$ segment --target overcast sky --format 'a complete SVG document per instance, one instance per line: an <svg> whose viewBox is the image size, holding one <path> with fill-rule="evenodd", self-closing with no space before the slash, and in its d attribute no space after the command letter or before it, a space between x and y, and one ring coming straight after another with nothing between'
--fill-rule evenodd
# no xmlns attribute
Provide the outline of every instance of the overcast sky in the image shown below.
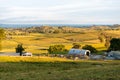
<svg viewBox="0 0 120 80"><path fill-rule="evenodd" d="M46 24L120 24L120 0L0 0L0 23L29 23Z"/></svg>

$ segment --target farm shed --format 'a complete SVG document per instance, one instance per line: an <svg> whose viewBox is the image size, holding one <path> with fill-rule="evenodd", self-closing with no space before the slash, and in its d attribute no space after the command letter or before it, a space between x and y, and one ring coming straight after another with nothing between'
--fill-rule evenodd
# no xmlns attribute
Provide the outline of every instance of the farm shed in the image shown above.
<svg viewBox="0 0 120 80"><path fill-rule="evenodd" d="M73 55L71 54L76 55L81 55L86 56L84 55L90 56L90 51L89 50L77 49L70 49L68 54L69 54Z"/></svg>

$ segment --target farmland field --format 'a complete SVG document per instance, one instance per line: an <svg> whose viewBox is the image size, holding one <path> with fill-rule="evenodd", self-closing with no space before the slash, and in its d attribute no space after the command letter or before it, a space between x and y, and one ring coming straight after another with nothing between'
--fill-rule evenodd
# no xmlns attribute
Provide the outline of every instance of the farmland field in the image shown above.
<svg viewBox="0 0 120 80"><path fill-rule="evenodd" d="M73 45L71 44L76 43L77 43L81 45L82 46L87 45L91 45L97 49L97 50L101 52L101 51L106 50L105 43L105 38L103 42L100 42L100 40L98 38L101 33L104 33L108 35L106 36L119 37L120 37L119 34L120 30L100 30L102 31L98 30L91 29L77 28L82 32L72 33L31 33L24 35L13 35L15 34L7 36L8 38L3 40L2 43L2 52L15 52L15 50L16 46L20 43L22 43L24 47L27 52L32 52L34 54L49 53L45 50L40 50L43 49L48 49L50 45L59 44L65 45L65 47L67 50L71 49ZM17 34L23 33L24 32L15 30L14 32ZM10 33L12 32L6 31Z"/></svg>
<svg viewBox="0 0 120 80"><path fill-rule="evenodd" d="M120 0L0 0L0 80L120 80Z"/></svg>
<svg viewBox="0 0 120 80"><path fill-rule="evenodd" d="M99 50L103 50L106 49L104 45L104 43L100 43L100 41L98 39L98 32L93 30L94 31L87 31L81 34L82 33L60 33L56 34L52 33L44 33L46 34L38 33L31 33L28 35L14 35L10 36L13 38L9 39L4 39L2 42L2 52L15 52L15 47L20 43L22 43L24 47L25 47L27 52L33 52L31 53L36 54L47 53L47 51L41 50L40 51L41 47L43 50L43 48L48 49L48 47L51 45L57 44L61 44L65 45L65 47L68 51L71 47L72 49L73 44L72 46L73 43L78 43L82 46L86 45L87 44L92 45Z"/></svg>
<svg viewBox="0 0 120 80"><path fill-rule="evenodd" d="M64 59L59 58L55 58L39 57L0 57L0 80L120 80L120 61L101 61L83 60L76 61Z"/></svg>
<svg viewBox="0 0 120 80"><path fill-rule="evenodd" d="M51 57L39 56L26 57L12 56L0 56L0 80L120 80L120 61L116 60L71 60L64 58ZM96 48L99 52L99 53L103 53L102 51L108 49L103 45L105 45L105 41L101 42L100 41L98 38L98 36L104 31L90 30L84 30L84 32L80 33L30 33L26 35L8 35L6 39L2 40L2 49L0 53L15 53L15 49L18 44L22 42L24 49L25 47L25 51L30 52L34 54L44 54L48 53L47 50L43 50L46 49L48 49L50 45L59 44L65 45L65 48L68 50L72 48L73 44L73 43L77 43L81 45L82 46L87 45L91 45ZM119 34L119 30L105 30L104 32L107 34L112 35L112 37L120 37Z"/></svg>

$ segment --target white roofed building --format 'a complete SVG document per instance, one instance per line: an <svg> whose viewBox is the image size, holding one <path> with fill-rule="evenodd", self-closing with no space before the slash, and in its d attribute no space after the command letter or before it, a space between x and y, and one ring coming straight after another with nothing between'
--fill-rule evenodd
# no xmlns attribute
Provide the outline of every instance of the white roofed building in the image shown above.
<svg viewBox="0 0 120 80"><path fill-rule="evenodd" d="M70 49L68 54L69 54L73 55L71 54L76 55L81 55L86 56L84 55L90 56L90 51L89 50L77 49Z"/></svg>

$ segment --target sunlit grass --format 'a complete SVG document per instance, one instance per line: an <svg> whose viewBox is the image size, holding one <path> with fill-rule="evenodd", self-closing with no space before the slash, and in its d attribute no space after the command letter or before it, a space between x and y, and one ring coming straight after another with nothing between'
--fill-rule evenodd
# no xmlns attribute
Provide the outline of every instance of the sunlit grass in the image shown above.
<svg viewBox="0 0 120 80"><path fill-rule="evenodd" d="M0 56L0 80L120 80L120 61L118 60L70 60L65 58L51 57L31 56L33 57L21 56ZM56 34L46 34L32 33L26 36L11 36L14 37L10 40L3 40L2 44L2 48L3 48L2 52L15 52L15 47L16 47L18 43L23 43L23 47L25 47L27 52L31 52L34 54L48 53L46 52L48 51L40 50L42 48L47 48L51 45L58 44L63 44L67 50L71 49L73 45L71 44L76 43L80 43L81 46L87 45L91 45L97 49L99 51L106 50L104 43L100 43L97 39L98 35L99 34L95 32L97 31L88 31L88 34L86 30L84 34L75 33L63 34L64 33ZM81 39L81 41L72 41L66 40L70 38ZM119 35L119 32L115 33L115 32L113 33ZM112 32L113 31L109 32L112 33Z"/></svg>
<svg viewBox="0 0 120 80"><path fill-rule="evenodd" d="M107 61L108 60L103 61L105 60L96 61L98 60L71 60L60 58L41 57L40 57L0 57L0 79L3 80L120 80L120 75L119 77L120 71L120 61L115 60L111 60Z"/></svg>
<svg viewBox="0 0 120 80"><path fill-rule="evenodd" d="M0 62L58 62L56 61L61 62L66 62L67 61L68 62L73 60L69 60L64 58L60 58L54 57L55 58L47 57L34 57L36 56L31 57L21 56L23 57L19 56L18 57L12 56L14 57L10 56L0 56Z"/></svg>
<svg viewBox="0 0 120 80"><path fill-rule="evenodd" d="M37 56L31 56L33 57L29 56L0 56L0 62L90 62L103 63L112 63L110 62L120 63L120 61L118 60L114 61L116 60L85 60L87 59L81 60L74 60L65 58L53 57Z"/></svg>
<svg viewBox="0 0 120 80"><path fill-rule="evenodd" d="M96 44L90 44L97 49L99 51L103 50L107 50L107 49L104 44L105 43L100 43Z"/></svg>
<svg viewBox="0 0 120 80"><path fill-rule="evenodd" d="M99 51L101 51L106 50L106 46L105 48L104 43L100 43L99 39L98 41L98 34L100 33L94 30L91 30L87 31L87 30L85 31L84 29L84 34L78 33L64 33L52 34L46 33L48 34L36 33L31 33L27 35L22 35L24 36L20 35L12 36L12 39L8 40L10 39L3 40L2 43L2 51L5 52L15 52L15 46L16 48L17 44L22 43L24 47L25 47L27 52L32 52L30 53L36 54L47 53L47 51L40 50L41 47L46 47L47 49L50 45L61 44L66 46L64 47L68 50L71 49L73 45L71 44L75 43L79 43L81 46L81 47L85 45L91 45L97 49ZM113 33L113 35L119 35L119 29L118 31L112 30L108 30L110 31L106 31L106 33L111 34ZM70 39L75 39L72 41L68 40Z"/></svg>

